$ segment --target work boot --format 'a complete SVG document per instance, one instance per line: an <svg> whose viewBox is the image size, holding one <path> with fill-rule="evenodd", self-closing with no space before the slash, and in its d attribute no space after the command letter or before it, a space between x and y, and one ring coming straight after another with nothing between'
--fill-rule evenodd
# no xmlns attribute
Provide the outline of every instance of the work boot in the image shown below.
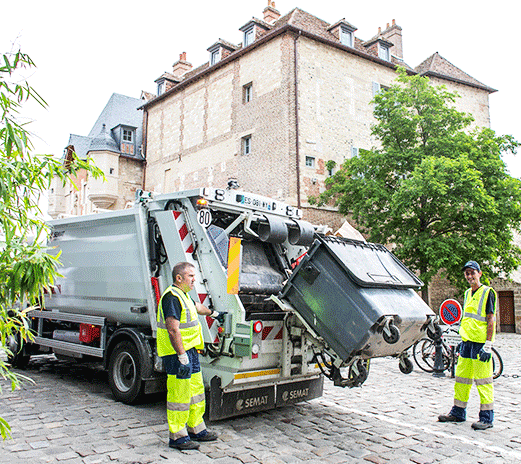
<svg viewBox="0 0 521 464"><path fill-rule="evenodd" d="M205 431L198 433L200 434L193 434L189 433L191 440L194 440L200 442L205 442L216 441L218 437L217 433L212 431L204 430Z"/></svg>
<svg viewBox="0 0 521 464"><path fill-rule="evenodd" d="M474 422L471 426L474 430L485 430L493 427L493 424L489 422L485 422L479 421L478 422Z"/></svg>
<svg viewBox="0 0 521 464"><path fill-rule="evenodd" d="M190 439L181 443L177 443L173 440L170 439L169 443L169 447L171 448L175 448L181 450L196 450L200 447L199 443L197 443L191 440Z"/></svg>
<svg viewBox="0 0 521 464"><path fill-rule="evenodd" d="M441 422L464 422L465 420L466 419L459 418L449 413L450 414L444 415L442 415L438 416L438 421Z"/></svg>

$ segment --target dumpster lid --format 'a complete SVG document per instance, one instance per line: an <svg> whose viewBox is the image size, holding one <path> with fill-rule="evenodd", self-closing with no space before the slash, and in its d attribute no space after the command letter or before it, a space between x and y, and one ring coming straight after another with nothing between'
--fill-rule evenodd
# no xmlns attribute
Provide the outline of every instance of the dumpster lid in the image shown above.
<svg viewBox="0 0 521 464"><path fill-rule="evenodd" d="M349 275L359 286L368 287L417 288L423 286L423 282L403 265L389 250L380 244L368 243L356 240L333 236L317 235L319 241L327 247L338 262L345 269Z"/></svg>

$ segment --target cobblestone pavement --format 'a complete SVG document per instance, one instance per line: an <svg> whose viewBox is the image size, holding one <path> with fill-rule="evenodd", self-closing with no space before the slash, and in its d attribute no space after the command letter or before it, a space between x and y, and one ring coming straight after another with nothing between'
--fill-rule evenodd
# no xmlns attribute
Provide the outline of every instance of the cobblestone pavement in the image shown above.
<svg viewBox="0 0 521 464"><path fill-rule="evenodd" d="M475 431L469 426L477 417L479 406L477 391L473 387L467 423L437 423L437 414L448 412L451 406L454 380L449 376L439 378L416 369L409 375L400 374L397 359L373 359L369 378L361 389L341 389L326 381L325 393L322 398L288 408L217 422L210 426L221 435L217 442L201 445L199 451L182 452L168 448L165 403L162 397L156 397L139 406L129 406L113 401L104 372L56 361L50 363L36 357L25 372L36 384L26 384L22 389L11 392L8 383L1 380L0 415L11 423L13 439L0 443L0 464L59 462L67 464L120 463L213 463L217 464L264 463L431 463L521 463L521 334L499 334L496 344L505 362L505 375L495 381L496 400L494 429Z"/></svg>

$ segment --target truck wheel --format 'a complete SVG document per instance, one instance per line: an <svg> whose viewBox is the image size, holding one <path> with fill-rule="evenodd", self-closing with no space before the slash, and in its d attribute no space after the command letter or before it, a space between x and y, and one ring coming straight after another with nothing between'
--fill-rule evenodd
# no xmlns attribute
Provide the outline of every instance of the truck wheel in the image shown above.
<svg viewBox="0 0 521 464"><path fill-rule="evenodd" d="M28 364L31 356L26 354L26 349L25 344L21 347L20 335L17 333L9 335L8 340L8 346L9 350L13 353L11 356L8 356L7 362L13 366L14 368L25 369Z"/></svg>
<svg viewBox="0 0 521 464"><path fill-rule="evenodd" d="M145 384L141 377L142 369L142 364L138 350L132 342L127 341L123 341L116 346L111 355L108 368L108 378L110 387L117 401L129 404L135 403L139 399L143 392Z"/></svg>

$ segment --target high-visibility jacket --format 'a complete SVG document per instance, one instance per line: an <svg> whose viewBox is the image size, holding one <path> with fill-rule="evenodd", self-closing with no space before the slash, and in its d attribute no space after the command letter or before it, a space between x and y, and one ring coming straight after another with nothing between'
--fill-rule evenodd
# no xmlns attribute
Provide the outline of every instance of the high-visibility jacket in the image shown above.
<svg viewBox="0 0 521 464"><path fill-rule="evenodd" d="M464 341L469 341L483 343L487 340L487 331L486 306L489 294L492 291L495 295L495 291L490 287L483 285L472 295L470 288L466 290L464 298L463 315L460 325L459 333ZM496 294L494 309L494 313L497 313L497 296ZM495 335L495 324L492 339L493 342Z"/></svg>
<svg viewBox="0 0 521 464"><path fill-rule="evenodd" d="M163 296L169 292L179 299L182 309L179 327L182 338L183 346L186 351L192 348L202 349L204 346L202 331L195 305L191 297L175 286L169 286L163 294L159 303L157 317L157 348L158 356L164 356L177 354L171 343L167 329L164 315L162 307Z"/></svg>

